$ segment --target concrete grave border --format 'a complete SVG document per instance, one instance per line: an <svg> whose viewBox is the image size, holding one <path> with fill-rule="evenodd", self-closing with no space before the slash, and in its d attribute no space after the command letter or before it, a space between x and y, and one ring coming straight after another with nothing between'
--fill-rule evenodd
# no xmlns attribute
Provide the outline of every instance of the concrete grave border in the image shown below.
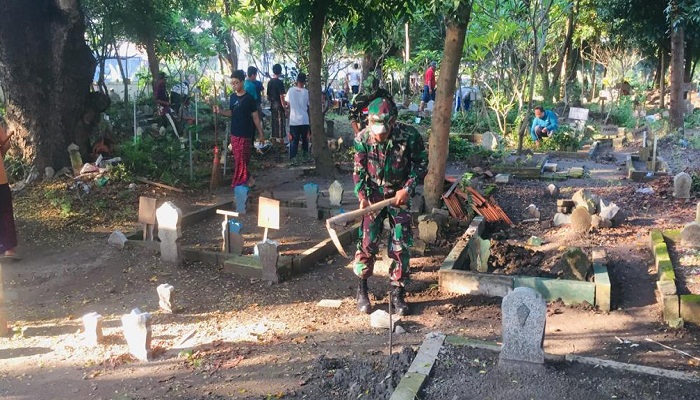
<svg viewBox="0 0 700 400"><path fill-rule="evenodd" d="M593 260L594 282L522 276L496 275L461 269L468 262L467 245L471 236L481 234L478 226L482 223L475 218L465 234L459 239L451 251L444 260L438 273L440 291L461 294L476 294L488 296L504 297L511 291L518 287L529 287L541 294L545 300L549 302L561 298L566 305L579 304L585 301L592 305L597 305L601 311L610 311L611 285L606 265L602 264L604 256Z"/></svg>
<svg viewBox="0 0 700 400"><path fill-rule="evenodd" d="M202 250L192 246L183 246L182 255L185 260L213 262L225 272L253 278L262 278L262 268L259 257L252 255L238 255L215 251ZM331 239L329 238L323 240L314 246L295 256L280 256L278 263L278 268L281 276L285 277L290 275L308 271L325 258L333 254L337 254L337 250ZM183 229L187 224L216 215L216 210L221 208L228 209L233 208L234 200L226 200L182 215L182 223ZM156 241L148 242L142 241L143 235L142 229L127 235L129 242L158 251L160 243ZM360 226L359 222L337 236L344 246L357 239ZM290 208L301 208L296 204L306 206L300 202L282 202ZM332 210L319 210L319 215L331 214Z"/></svg>
<svg viewBox="0 0 700 400"><path fill-rule="evenodd" d="M664 176L668 176L670 173L670 168L667 162L661 157L657 157L657 161L659 164L659 168L660 170L653 173L651 177L647 175L651 172L647 170L637 170L634 166L634 162L640 162L642 161L638 155L633 155L629 154L626 158L626 168L628 172L627 175L628 179L638 182L643 182L652 180L657 177Z"/></svg>
<svg viewBox="0 0 700 400"><path fill-rule="evenodd" d="M445 335L440 333L432 332L427 335L411 365L395 389L389 400L407 400L422 399L419 395L429 378L432 369L439 355L439 351L445 343L455 346L468 346L474 348L497 352L501 352L501 345L497 342L473 339L455 335ZM600 366L618 370L692 382L700 382L700 375L696 373L677 371L620 362L572 354L560 355L545 353L545 360L552 362L577 362L595 367Z"/></svg>
<svg viewBox="0 0 700 400"><path fill-rule="evenodd" d="M663 313L663 321L673 327L678 327L682 326L683 320L700 325L700 294L678 295L676 286L674 266L668 252L668 246L666 240L677 242L681 240L680 230L667 230L653 229L650 233L650 246L654 256L654 263L657 269L657 280L656 285L660 295L661 302Z"/></svg>

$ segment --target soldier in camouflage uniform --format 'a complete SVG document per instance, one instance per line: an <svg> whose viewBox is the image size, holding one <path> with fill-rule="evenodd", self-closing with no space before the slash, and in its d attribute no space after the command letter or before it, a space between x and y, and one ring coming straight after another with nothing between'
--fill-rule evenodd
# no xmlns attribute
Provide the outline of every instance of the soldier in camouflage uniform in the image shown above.
<svg viewBox="0 0 700 400"><path fill-rule="evenodd" d="M398 314L405 315L409 311L404 299L405 285L409 278L409 247L412 243L411 221L409 201L419 181L426 175L427 155L422 138L416 129L410 126L396 122L395 106L385 98L380 97L373 100L369 105L368 120L369 126L356 135L354 143L355 154L353 178L361 209L387 198L394 198L395 202L377 213L364 216L359 234L359 240L354 262L354 272L360 279L357 295L357 306L359 311L368 313L372 310L367 291L367 279L372 275L384 219L388 217L391 230L388 246L388 255L392 261L389 272L393 290L392 304Z"/></svg>
<svg viewBox="0 0 700 400"><path fill-rule="evenodd" d="M363 113L364 109L368 107L371 101L379 97L384 98L392 105L392 117L398 117L398 111L396 107L391 94L385 89L379 87L379 80L373 71L363 83L363 87L361 92L352 98L348 117L351 123L351 126L355 135L366 126L366 117Z"/></svg>

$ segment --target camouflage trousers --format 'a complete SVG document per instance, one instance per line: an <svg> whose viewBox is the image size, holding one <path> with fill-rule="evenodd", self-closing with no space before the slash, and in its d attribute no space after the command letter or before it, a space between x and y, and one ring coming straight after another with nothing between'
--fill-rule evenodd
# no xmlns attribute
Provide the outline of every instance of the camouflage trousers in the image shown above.
<svg viewBox="0 0 700 400"><path fill-rule="evenodd" d="M409 265L410 259L409 248L413 243L411 225L411 216L408 208L390 206L383 209L377 214L364 216L359 231L359 238L353 268L355 274L363 280L373 275L374 266L379 247L379 240L384 227L384 220L388 218L391 231L388 240L387 249L388 257L392 260L389 269L389 275L393 285L404 286L409 280Z"/></svg>

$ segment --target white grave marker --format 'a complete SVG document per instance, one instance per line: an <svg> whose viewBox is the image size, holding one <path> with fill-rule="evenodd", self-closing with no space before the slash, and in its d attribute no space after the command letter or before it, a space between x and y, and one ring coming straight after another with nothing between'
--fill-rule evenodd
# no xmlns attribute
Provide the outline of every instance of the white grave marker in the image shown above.
<svg viewBox="0 0 700 400"><path fill-rule="evenodd" d="M263 197L259 197L258 216L258 227L265 227L263 242L267 241L268 230L269 228L274 229L279 229L279 219L280 211L279 209L280 201Z"/></svg>

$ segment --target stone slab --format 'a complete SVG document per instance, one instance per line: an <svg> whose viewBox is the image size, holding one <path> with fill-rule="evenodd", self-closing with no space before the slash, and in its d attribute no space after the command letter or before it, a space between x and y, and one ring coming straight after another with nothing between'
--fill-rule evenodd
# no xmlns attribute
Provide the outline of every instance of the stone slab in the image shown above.
<svg viewBox="0 0 700 400"><path fill-rule="evenodd" d="M656 284L657 288L662 296L678 295L677 294L677 289L676 285L674 281L662 280L660 280L656 282Z"/></svg>
<svg viewBox="0 0 700 400"><path fill-rule="evenodd" d="M666 296L661 296L662 309L664 322L668 323L681 317L679 296L675 295L670 295Z"/></svg>
<svg viewBox="0 0 700 400"><path fill-rule="evenodd" d="M438 272L439 282L439 291L460 294L479 294L487 296L492 296L505 297L513 288L513 276L483 274L455 269L442 269Z"/></svg>
<svg viewBox="0 0 700 400"><path fill-rule="evenodd" d="M390 400L411 400L415 399L428 377L437 358L440 349L445 339L445 334L433 332L427 334L412 363L404 377L391 395Z"/></svg>
<svg viewBox="0 0 700 400"><path fill-rule="evenodd" d="M445 258L441 266L440 271L453 269L456 270L463 268L468 258L468 255L466 250L468 243L468 238L461 237L457 242L450 252Z"/></svg>
<svg viewBox="0 0 700 400"><path fill-rule="evenodd" d="M546 301L553 301L559 298L566 304L578 304L585 301L592 305L595 305L595 284L588 282L584 282L569 280L563 280L535 277L514 276L513 283L514 288L521 287L529 287L539 292Z"/></svg>
<svg viewBox="0 0 700 400"><path fill-rule="evenodd" d="M595 305L602 311L610 311L611 307L611 285L607 268L604 264L593 263L595 291Z"/></svg>
<svg viewBox="0 0 700 400"><path fill-rule="evenodd" d="M680 302L680 316L684 321L689 322L696 324L700 324L700 295L694 294L690 294L688 295L683 295L679 296Z"/></svg>

